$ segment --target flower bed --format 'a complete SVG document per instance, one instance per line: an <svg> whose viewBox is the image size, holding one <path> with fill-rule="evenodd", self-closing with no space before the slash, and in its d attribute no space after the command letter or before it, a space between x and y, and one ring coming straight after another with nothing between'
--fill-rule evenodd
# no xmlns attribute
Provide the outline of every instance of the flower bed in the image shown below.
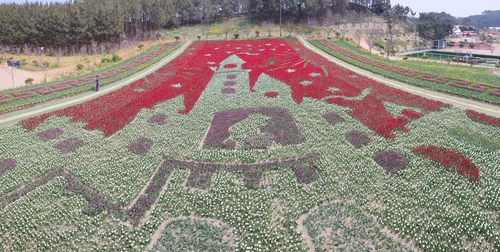
<svg viewBox="0 0 500 252"><path fill-rule="evenodd" d="M409 163L408 159L397 152L393 150L387 150L385 151L381 151L376 154L374 159L376 163L385 168L388 173L392 174L396 174Z"/></svg>
<svg viewBox="0 0 500 252"><path fill-rule="evenodd" d="M131 151L136 154L141 155L145 154L150 149L154 142L152 139L147 138L143 137L139 137L128 145L127 148Z"/></svg>
<svg viewBox="0 0 500 252"><path fill-rule="evenodd" d="M234 124L245 119L250 115L256 113L267 115L272 118L265 124L261 126L260 130L270 134L273 136L273 140L280 144L285 145L296 144L304 142L306 139L305 137L295 123L290 113L286 109L266 108L250 108L246 109L230 110L220 112L215 114L211 125L204 142L204 148L221 148L221 146L230 147L222 143L230 136L229 128ZM254 145L253 142L257 141L256 139L247 139L247 147ZM270 144L270 139L267 141L259 138L258 141L262 141Z"/></svg>
<svg viewBox="0 0 500 252"><path fill-rule="evenodd" d="M495 125L500 127L500 118L495 117L469 109L466 110L466 114L470 119L486 124L491 125Z"/></svg>
<svg viewBox="0 0 500 252"><path fill-rule="evenodd" d="M396 137L393 131L399 129L405 131L409 130L404 125L409 122L405 116L393 117L383 105L383 101L396 102L411 106L417 106L422 108L426 111L438 110L444 105L440 102L434 101L404 92L387 86L364 77L357 77L354 81L346 79L353 73L341 68L315 54L310 53L300 45L296 44L301 50L292 50L290 46L277 40L269 39L269 46L274 45L273 50L258 49L259 53L252 54L244 51L243 47L234 52L245 62L241 67L249 70L249 88L253 91L255 83L261 74L266 74L287 83L292 91L292 96L295 101L300 104L305 96L317 99L325 98L329 102L353 108L349 113L378 133L388 138ZM149 81L141 80L121 89L82 104L24 120L20 123L28 129L32 129L52 114L73 116L72 121L87 121L86 128L103 130L105 135L109 135L120 129L133 119L141 107L151 108L155 103L173 98L183 93L185 109L178 111L182 113L189 113L213 75L213 70L210 66L219 64L227 57L227 53L217 49L221 47L223 42L194 43L192 47L168 65L160 69L155 73L148 76ZM359 95L366 88L372 89L370 93L360 100L350 99ZM221 93L228 94L233 93L235 89L224 88ZM202 55L210 55L210 62L199 60ZM139 87L143 89L141 93L133 91ZM327 72L335 72L335 76L328 76ZM176 83L181 83L181 87L171 87ZM317 64L310 64L308 59L314 60ZM251 46L262 43L256 40ZM331 87L340 89L332 92ZM175 72L174 76L166 73ZM114 114L111 119L107 114ZM159 77L165 74L167 78Z"/></svg>
<svg viewBox="0 0 500 252"><path fill-rule="evenodd" d="M60 136L64 133L64 130L63 130L59 128L52 128L54 129L49 129L38 133L37 135L39 136L42 141L46 141L54 139Z"/></svg>
<svg viewBox="0 0 500 252"><path fill-rule="evenodd" d="M384 62L360 55L339 46L326 40L321 40L312 42L321 49L341 59L358 66L369 70L401 81L442 91L489 102L500 104L500 86L492 84L480 82L472 82L466 79L447 76L441 76L437 74L419 71L392 65Z"/></svg>
<svg viewBox="0 0 500 252"><path fill-rule="evenodd" d="M166 119L166 114L162 113L159 113L154 115L148 119L148 122L158 124L164 124Z"/></svg>
<svg viewBox="0 0 500 252"><path fill-rule="evenodd" d="M82 146L84 145L84 141L78 138L70 138L66 140L60 142L54 146L55 148L60 150L60 152L64 154L75 151L76 150Z"/></svg>
<svg viewBox="0 0 500 252"><path fill-rule="evenodd" d="M296 40L267 39L194 43L179 60L127 88L130 93L122 92L71 111L81 113L80 123L74 123L62 114L50 118L30 132L20 124L0 129L0 158L12 157L17 161L16 167L0 176L0 238L3 246L15 251L46 250L145 251L149 245L159 244L160 232L175 236L197 230L191 237L195 239L206 232L185 222L174 225L181 230L162 229L177 219L208 219L216 226L225 223L232 231L231 237L224 238L234 243L235 250L264 251L301 251L313 248L356 251L364 248L351 236L355 236L371 250L412 250L434 251L499 250L499 228L494 213L500 209L500 192L498 173L500 154L494 146L483 148L484 139L499 141L498 126L472 122L463 110L389 88L327 62L303 48ZM431 143L464 152L481 171L480 183L472 183L443 169L423 169L437 166L410 148ZM86 145L64 156L52 146L70 137L84 140ZM398 136L394 140L376 132L378 126L394 127L376 117L400 118L407 129L393 128L390 132ZM137 155L127 149L128 144L142 136L155 142L144 155ZM371 138L367 145L355 149L344 137L354 129ZM59 128L65 133L52 140L42 141L37 133ZM221 93L227 80L235 81L236 93L229 96ZM109 137L89 128L87 119L101 130L116 129ZM157 126L148 120L161 114L169 119ZM254 66L269 66L253 78ZM469 135L450 133L457 125ZM206 247L219 236L204 237ZM265 92L279 92L273 99L264 96ZM312 238L312 244L306 242L305 230ZM184 249L195 242L181 241ZM340 233L336 236L325 236L330 230ZM236 68L224 69L225 64L237 64ZM411 109L420 114L420 118L413 118ZM347 226L347 230L337 221L336 216ZM211 138L217 144L208 147ZM53 167L65 167L56 173ZM120 127L113 124L128 121ZM386 237L382 234L388 230L391 235ZM472 140L480 135L482 140Z"/></svg>
<svg viewBox="0 0 500 252"><path fill-rule="evenodd" d="M347 132L345 136L348 141L356 148L358 148L364 145L366 145L370 142L370 138L366 135L361 132L357 131L349 131L351 132Z"/></svg>
<svg viewBox="0 0 500 252"><path fill-rule="evenodd" d="M345 119L341 116L333 112L329 113L327 113L323 115L323 117L329 124L333 125L340 122L344 121Z"/></svg>
<svg viewBox="0 0 500 252"><path fill-rule="evenodd" d="M456 172L461 174L470 180L475 182L479 182L480 176L480 172L478 167L473 163L471 159L462 153L453 149L440 146L429 145L427 146L417 146L413 148L413 152L420 153L431 160L440 164L447 168L452 172Z"/></svg>
<svg viewBox="0 0 500 252"><path fill-rule="evenodd" d="M14 169L17 163L15 159L10 158L6 158L4 159L0 159L0 176L1 176L6 172Z"/></svg>

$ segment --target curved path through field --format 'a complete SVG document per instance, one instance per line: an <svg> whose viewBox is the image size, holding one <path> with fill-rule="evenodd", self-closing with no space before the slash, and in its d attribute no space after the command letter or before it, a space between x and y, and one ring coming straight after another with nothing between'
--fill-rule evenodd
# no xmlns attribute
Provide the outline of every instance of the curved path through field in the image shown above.
<svg viewBox="0 0 500 252"><path fill-rule="evenodd" d="M384 77L358 67L352 65L332 56L311 44L303 38L299 37L299 41L308 49L322 56L340 66L385 84L405 91L411 93L432 99L437 100L465 109L470 109L496 117L500 117L500 107L464 98L434 91L408 84Z"/></svg>
<svg viewBox="0 0 500 252"><path fill-rule="evenodd" d="M152 73L180 55L191 43L191 40L182 45L177 49L153 65L126 78L106 86L100 87L98 92L89 91L78 95L42 104L32 107L0 115L0 128L2 128L16 123L26 118L45 113L84 102L118 89L144 77Z"/></svg>
<svg viewBox="0 0 500 252"><path fill-rule="evenodd" d="M99 92L87 92L71 97L42 104L32 107L0 115L0 128L2 128L16 123L23 119L49 112L66 107L81 103L94 98L105 94L120 88L146 76L155 71L175 58L183 52L191 43L190 41L185 43L176 50L161 60L150 67L131 76L119 81L101 88ZM495 106L459 97L441 93L429 90L386 78L355 66L351 65L332 56L310 44L303 38L299 37L299 41L308 49L343 67L375 80L411 93L437 100L465 109L472 109L496 117L500 117L500 107Z"/></svg>

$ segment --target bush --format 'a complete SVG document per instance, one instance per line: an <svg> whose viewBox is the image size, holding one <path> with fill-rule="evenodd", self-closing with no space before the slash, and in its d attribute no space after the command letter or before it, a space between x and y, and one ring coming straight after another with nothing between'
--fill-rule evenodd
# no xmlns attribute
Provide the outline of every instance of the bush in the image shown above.
<svg viewBox="0 0 500 252"><path fill-rule="evenodd" d="M33 78L29 78L25 80L25 84L28 85L34 84L33 83L34 79Z"/></svg>
<svg viewBox="0 0 500 252"><path fill-rule="evenodd" d="M201 36L198 35L197 37L199 41L201 40Z"/></svg>
<svg viewBox="0 0 500 252"><path fill-rule="evenodd" d="M495 64L495 66L498 70L500 67L500 63L496 63L498 64Z"/></svg>
<svg viewBox="0 0 500 252"><path fill-rule="evenodd" d="M84 69L84 65L80 63L76 65L77 70L83 70Z"/></svg>
<svg viewBox="0 0 500 252"><path fill-rule="evenodd" d="M234 39L238 39L239 35L240 34L235 33L234 35Z"/></svg>
<svg viewBox="0 0 500 252"><path fill-rule="evenodd" d="M35 66L38 66L38 61L34 60L33 62L32 60L32 64Z"/></svg>
<svg viewBox="0 0 500 252"><path fill-rule="evenodd" d="M178 42L180 38L179 36L175 36L175 38Z"/></svg>
<svg viewBox="0 0 500 252"><path fill-rule="evenodd" d="M453 47L455 44L455 42L451 41L449 41L445 44L449 47Z"/></svg>
<svg viewBox="0 0 500 252"><path fill-rule="evenodd" d="M138 47L139 50L143 50L141 49L145 46L143 44L139 44Z"/></svg>
<svg viewBox="0 0 500 252"><path fill-rule="evenodd" d="M115 63L121 61L122 59L119 55L115 54L113 54L111 61Z"/></svg>
<svg viewBox="0 0 500 252"><path fill-rule="evenodd" d="M110 59L106 58L102 58L101 61L101 63L105 63L110 62Z"/></svg>
<svg viewBox="0 0 500 252"><path fill-rule="evenodd" d="M475 44L474 42L470 42L469 44L470 48L474 48Z"/></svg>
<svg viewBox="0 0 500 252"><path fill-rule="evenodd" d="M420 56L422 57L420 58L425 60L429 58L427 55L423 55L424 56Z"/></svg>
<svg viewBox="0 0 500 252"><path fill-rule="evenodd" d="M403 57L403 60L406 61L408 60L408 57Z"/></svg>

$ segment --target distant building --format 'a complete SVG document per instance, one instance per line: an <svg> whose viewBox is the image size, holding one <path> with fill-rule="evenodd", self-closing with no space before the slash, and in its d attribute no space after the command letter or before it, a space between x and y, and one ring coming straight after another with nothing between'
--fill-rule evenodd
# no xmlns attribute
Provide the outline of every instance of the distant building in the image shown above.
<svg viewBox="0 0 500 252"><path fill-rule="evenodd" d="M477 33L474 31L462 31L463 37L473 37L477 36Z"/></svg>

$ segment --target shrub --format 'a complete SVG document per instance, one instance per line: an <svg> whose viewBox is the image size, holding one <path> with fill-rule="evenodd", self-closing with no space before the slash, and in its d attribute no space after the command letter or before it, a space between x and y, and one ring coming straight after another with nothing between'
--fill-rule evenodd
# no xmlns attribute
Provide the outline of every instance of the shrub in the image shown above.
<svg viewBox="0 0 500 252"><path fill-rule="evenodd" d="M101 63L105 63L110 62L110 59L108 58L101 58Z"/></svg>
<svg viewBox="0 0 500 252"><path fill-rule="evenodd" d="M500 67L500 63L496 63L498 64L495 64L495 66L498 70Z"/></svg>
<svg viewBox="0 0 500 252"><path fill-rule="evenodd" d="M474 48L475 44L474 42L470 42L469 44L470 48Z"/></svg>
<svg viewBox="0 0 500 252"><path fill-rule="evenodd" d="M198 35L197 37L199 41L201 40L201 36Z"/></svg>
<svg viewBox="0 0 500 252"><path fill-rule="evenodd" d="M34 84L33 83L34 79L32 78L28 78L25 80L25 84L28 85Z"/></svg>
<svg viewBox="0 0 500 252"><path fill-rule="evenodd" d="M38 66L38 61L34 60L33 62L32 60L32 64L35 66Z"/></svg>
<svg viewBox="0 0 500 252"><path fill-rule="evenodd" d="M139 44L138 47L139 50L143 50L141 49L145 46L143 44Z"/></svg>
<svg viewBox="0 0 500 252"><path fill-rule="evenodd" d="M459 47L462 48L464 47L464 43L459 43Z"/></svg>
<svg viewBox="0 0 500 252"><path fill-rule="evenodd" d="M422 57L420 58L425 60L429 58L427 55L423 55L424 56L420 56Z"/></svg>
<svg viewBox="0 0 500 252"><path fill-rule="evenodd" d="M178 42L180 38L179 36L175 36L175 38Z"/></svg>
<svg viewBox="0 0 500 252"><path fill-rule="evenodd" d="M80 63L79 64L78 63L76 67L77 69L78 70L83 70L84 69L84 65Z"/></svg>
<svg viewBox="0 0 500 252"><path fill-rule="evenodd" d="M235 33L234 35L234 39L238 39L239 35L240 34Z"/></svg>
<svg viewBox="0 0 500 252"><path fill-rule="evenodd" d="M122 59L119 55L115 54L113 54L111 61L115 63L121 61Z"/></svg>
<svg viewBox="0 0 500 252"><path fill-rule="evenodd" d="M406 61L408 60L408 57L403 57L403 60Z"/></svg>

